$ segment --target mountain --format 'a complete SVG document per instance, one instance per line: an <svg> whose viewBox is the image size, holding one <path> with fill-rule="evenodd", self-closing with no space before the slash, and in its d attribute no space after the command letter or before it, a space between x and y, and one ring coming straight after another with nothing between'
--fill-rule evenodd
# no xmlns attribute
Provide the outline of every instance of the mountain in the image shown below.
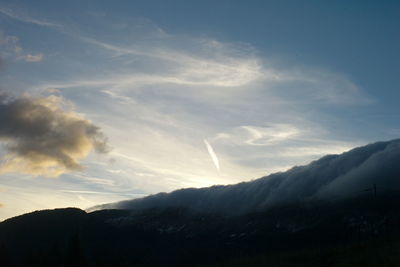
<svg viewBox="0 0 400 267"><path fill-rule="evenodd" d="M89 213L75 208L40 211L20 216L7 220L0 224L0 258L1 266L201 266L398 266L400 259L398 252L400 248L400 195L392 193L375 197L365 196L332 203L309 203L305 205L286 205L268 209L262 212L250 213L239 216L223 216L195 213L187 209L177 208L150 209L137 212L126 210L102 210Z"/></svg>
<svg viewBox="0 0 400 267"><path fill-rule="evenodd" d="M313 201L333 201L345 199L363 194L370 194L375 188L380 194L390 190L400 190L400 179L398 179L400 172L400 139L391 141L380 142L357 148L339 155L328 155L305 166L295 167L285 172L272 174L253 181L224 186L215 186L197 189L191 188L178 190L171 193L161 193L143 198L98 206L89 210L108 209L119 209L140 210L152 208L170 208L183 207L197 212L214 214L239 215L251 212L261 211L272 206L298 202Z"/></svg>
<svg viewBox="0 0 400 267"><path fill-rule="evenodd" d="M111 204L104 206L111 209L101 209L90 212L74 208L38 211L12 218L0 223L0 266L7 266L397 266L400 261L400 196L398 188L400 140L381 142L358 148L339 155L326 156L306 166L292 168L288 171L271 175L249 182L228 186L217 186L200 189L183 189L167 194L159 194L141 199Z"/></svg>

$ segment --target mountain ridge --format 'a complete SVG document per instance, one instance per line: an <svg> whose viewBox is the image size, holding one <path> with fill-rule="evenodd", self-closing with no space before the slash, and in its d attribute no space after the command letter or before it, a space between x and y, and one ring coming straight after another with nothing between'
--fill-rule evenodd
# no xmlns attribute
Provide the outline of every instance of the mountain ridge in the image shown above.
<svg viewBox="0 0 400 267"><path fill-rule="evenodd" d="M326 266L334 262L336 266L365 266L363 250L366 245L372 251L381 251L371 256L378 264L368 266L379 266L389 256L393 258L384 266L396 266L400 259L395 252L400 248L400 217L399 213L400 195L396 193L374 197L370 195L336 202L282 205L260 212L250 213L238 216L227 216L195 213L183 208L156 208L140 211L118 210L101 210L89 213L73 208L39 211L12 218L0 224L0 261L11 263L2 266L171 266L206 266L230 260L234 266L250 266L234 264L243 257L268 257L261 262L257 261L252 266L299 266L298 254L305 255L301 266ZM347 256L340 255L337 250L343 250ZM322 258L315 262L315 256L320 254ZM286 255L283 259L275 255ZM327 253L329 258L323 255Z"/></svg>

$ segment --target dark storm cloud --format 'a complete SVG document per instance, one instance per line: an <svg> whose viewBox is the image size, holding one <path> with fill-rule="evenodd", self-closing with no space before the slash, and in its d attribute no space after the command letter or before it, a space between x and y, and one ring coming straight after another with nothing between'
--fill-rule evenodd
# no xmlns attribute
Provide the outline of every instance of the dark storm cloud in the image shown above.
<svg viewBox="0 0 400 267"><path fill-rule="evenodd" d="M168 194L162 193L143 198L101 206L97 208L143 209L157 207L175 207L184 206L196 211L205 212L213 212L223 214L239 214L266 208L281 204L312 200L338 200L365 194L371 194L371 189L375 183L380 194L387 190L400 190L400 181L399 177L400 171L400 140L395 140L388 142L381 142L354 149L340 155L328 155L305 166L295 167L285 172L277 173L249 182L245 182L234 185L224 186L215 186L207 188L178 190Z"/></svg>
<svg viewBox="0 0 400 267"><path fill-rule="evenodd" d="M6 152L3 158L0 167L0 173L13 172L27 173L34 175L57 176L65 172L80 170L84 167L78 162L87 156L93 149L100 153L105 153L108 149L107 141L101 130L90 121L70 110L66 109L66 103L62 98L57 96L39 97L34 97L26 95L18 98L12 98L5 94L0 94L0 140L3 144Z"/></svg>

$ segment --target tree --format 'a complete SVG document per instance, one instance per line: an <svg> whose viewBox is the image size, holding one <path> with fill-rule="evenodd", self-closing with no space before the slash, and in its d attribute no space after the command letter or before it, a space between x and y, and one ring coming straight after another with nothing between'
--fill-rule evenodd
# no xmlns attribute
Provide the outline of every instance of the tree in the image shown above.
<svg viewBox="0 0 400 267"><path fill-rule="evenodd" d="M7 267L12 265L10 261L11 261L7 247L2 243L0 243L0 260L1 266Z"/></svg>
<svg viewBox="0 0 400 267"><path fill-rule="evenodd" d="M67 266L76 266L83 267L87 265L81 244L80 238L78 233L75 233L71 238L68 245L66 262Z"/></svg>

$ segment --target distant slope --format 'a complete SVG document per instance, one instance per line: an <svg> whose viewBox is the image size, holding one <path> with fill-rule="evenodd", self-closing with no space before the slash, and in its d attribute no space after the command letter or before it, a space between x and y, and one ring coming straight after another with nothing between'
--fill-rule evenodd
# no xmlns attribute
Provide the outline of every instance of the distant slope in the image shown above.
<svg viewBox="0 0 400 267"><path fill-rule="evenodd" d="M371 194L374 183L379 193L389 190L400 190L400 138L386 142L380 142L357 148L339 155L328 155L305 166L295 167L285 172L276 173L253 181L225 186L215 186L197 189L193 188L183 189L168 193L161 193L142 198L103 205L92 208L91 210L106 209L118 209L141 210L151 208L185 207L193 211L223 214L228 215L237 215L260 210L280 204L286 204L300 201L319 200L338 200L365 194Z"/></svg>

